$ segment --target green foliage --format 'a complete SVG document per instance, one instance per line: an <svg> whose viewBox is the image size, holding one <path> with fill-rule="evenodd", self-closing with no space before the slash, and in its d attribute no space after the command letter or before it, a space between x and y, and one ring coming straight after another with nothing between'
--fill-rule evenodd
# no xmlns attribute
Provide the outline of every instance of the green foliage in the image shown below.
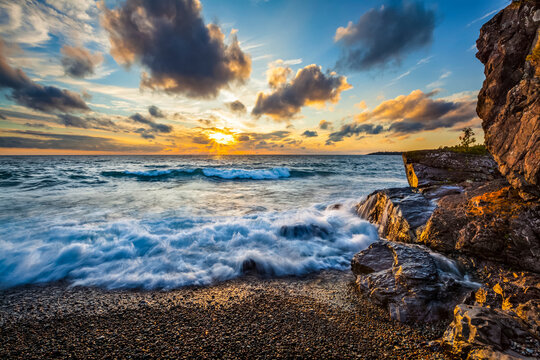
<svg viewBox="0 0 540 360"><path fill-rule="evenodd" d="M444 147L438 148L441 150L472 155L485 155L488 153L487 148L483 145L477 145L465 147L458 145L457 146L449 147Z"/></svg>
<svg viewBox="0 0 540 360"><path fill-rule="evenodd" d="M459 137L460 142L459 146L461 147L468 148L476 142L476 140L474 137L474 133L471 127L468 127L463 129L463 133L464 134Z"/></svg>

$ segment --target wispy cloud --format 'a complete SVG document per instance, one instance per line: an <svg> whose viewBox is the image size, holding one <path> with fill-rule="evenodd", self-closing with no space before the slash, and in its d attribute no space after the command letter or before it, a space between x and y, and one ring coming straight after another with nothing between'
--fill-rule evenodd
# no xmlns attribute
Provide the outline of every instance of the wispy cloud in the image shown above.
<svg viewBox="0 0 540 360"><path fill-rule="evenodd" d="M491 11L476 19L467 24L467 26L465 27L469 27L476 23L481 21L493 15L501 10L502 10L503 7L496 9Z"/></svg>

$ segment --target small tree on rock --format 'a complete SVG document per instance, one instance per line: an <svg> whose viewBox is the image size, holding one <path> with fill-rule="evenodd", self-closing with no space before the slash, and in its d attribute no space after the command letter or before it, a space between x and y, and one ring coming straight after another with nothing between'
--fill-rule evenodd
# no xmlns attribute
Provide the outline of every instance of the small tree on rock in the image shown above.
<svg viewBox="0 0 540 360"><path fill-rule="evenodd" d="M461 147L468 148L476 142L476 140L474 136L475 135L471 127L468 127L463 129L463 135L459 137Z"/></svg>

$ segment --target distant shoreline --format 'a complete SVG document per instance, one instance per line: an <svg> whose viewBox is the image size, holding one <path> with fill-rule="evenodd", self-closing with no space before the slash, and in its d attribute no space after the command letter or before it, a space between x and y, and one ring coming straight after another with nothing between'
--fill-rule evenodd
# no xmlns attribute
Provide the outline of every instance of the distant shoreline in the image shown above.
<svg viewBox="0 0 540 360"><path fill-rule="evenodd" d="M390 151L386 152L375 152L367 154L368 155L402 155L403 153L404 152L393 151Z"/></svg>

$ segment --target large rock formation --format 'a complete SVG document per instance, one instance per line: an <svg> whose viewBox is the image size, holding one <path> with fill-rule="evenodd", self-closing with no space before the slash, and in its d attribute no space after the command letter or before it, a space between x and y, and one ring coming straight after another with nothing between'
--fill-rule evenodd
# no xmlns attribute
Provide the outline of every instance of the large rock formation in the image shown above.
<svg viewBox="0 0 540 360"><path fill-rule="evenodd" d="M418 245L381 242L356 255L351 264L359 287L377 303L387 306L393 318L404 320L431 320L455 305L453 320L441 341L442 345L461 358L474 359L540 358L540 85L540 0L525 0L513 2L482 27L477 56L485 65L486 80L479 94L477 111L483 122L487 147L498 165L499 174L491 157L459 154L438 150L403 153L408 181L412 188L383 190L373 193L357 206L358 214L378 225L380 236L395 241L422 244L456 259L482 286L469 296L447 284L437 262L437 255ZM447 294L452 294L463 303L453 303ZM428 218L430 204L437 206Z"/></svg>
<svg viewBox="0 0 540 360"><path fill-rule="evenodd" d="M499 165L500 172L506 176L511 185L520 191L520 195L526 200L540 197L540 27L540 2L536 0L515 1L483 26L477 44L478 51L477 57L485 66L485 80L478 98L477 113L483 121L482 125L485 133L486 146Z"/></svg>
<svg viewBox="0 0 540 360"><path fill-rule="evenodd" d="M378 225L378 232L381 237L389 240L410 243L415 241L423 226L427 222L435 208L435 204L424 196L416 192L409 188L394 188L377 191L369 195L364 202L358 204L356 209L359 216L368 220L373 223Z"/></svg>
<svg viewBox="0 0 540 360"><path fill-rule="evenodd" d="M436 321L447 318L452 312L455 306L460 303L474 289L479 287L466 279L463 272L452 261L441 256L430 252L424 247L416 245L402 244L385 241L378 241L365 250L355 255L351 263L352 272L356 275L359 289L365 293L376 303L388 308L391 317L402 322L415 321Z"/></svg>
<svg viewBox="0 0 540 360"><path fill-rule="evenodd" d="M475 305L462 304L455 307L453 321L443 336L442 343L456 355L468 354L468 359L518 359L527 356L533 358L540 356L539 341L527 330L527 325L516 316L508 312Z"/></svg>
<svg viewBox="0 0 540 360"><path fill-rule="evenodd" d="M464 193L450 195L443 197L424 228L417 241L426 245L437 251L456 254L460 253L481 259L488 259L517 268L540 273L540 203L523 200L504 180L500 179L467 189Z"/></svg>
<svg viewBox="0 0 540 360"><path fill-rule="evenodd" d="M403 153L403 158L406 170L407 179L411 187L424 188L434 186L439 186L445 184L457 184L467 182L482 182L492 180L501 176L493 159L490 154L480 155L461 153L445 150L423 150Z"/></svg>

